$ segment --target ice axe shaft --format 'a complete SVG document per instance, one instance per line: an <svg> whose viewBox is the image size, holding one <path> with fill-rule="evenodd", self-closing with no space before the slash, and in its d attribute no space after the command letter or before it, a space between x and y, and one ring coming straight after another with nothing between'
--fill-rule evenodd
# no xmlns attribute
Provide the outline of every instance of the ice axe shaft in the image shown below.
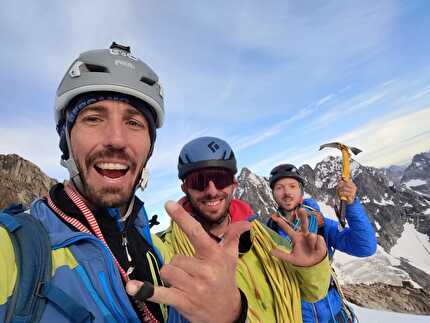
<svg viewBox="0 0 430 323"><path fill-rule="evenodd" d="M353 147L349 147L344 144L336 142L328 143L320 146L319 150L326 148L336 148L341 150L342 156L342 179L346 181L350 180L350 161L351 151L355 155L359 154L361 151L360 149ZM344 228L346 224L345 213L346 212L347 198L346 196L340 196L341 201L340 208L334 207L339 220L341 227Z"/></svg>

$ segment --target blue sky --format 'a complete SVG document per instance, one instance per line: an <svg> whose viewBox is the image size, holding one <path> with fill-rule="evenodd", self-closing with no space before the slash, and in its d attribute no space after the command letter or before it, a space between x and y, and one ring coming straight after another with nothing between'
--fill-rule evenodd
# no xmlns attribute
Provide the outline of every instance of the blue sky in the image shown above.
<svg viewBox="0 0 430 323"><path fill-rule="evenodd" d="M266 175L274 165L283 162L314 164L332 151L318 152L319 144L337 140L361 148L364 152L356 158L363 164L377 167L406 163L413 154L430 149L430 43L428 39L430 2L426 1L205 1L23 1L2 2L0 14L0 40L2 45L0 64L0 94L2 98L0 126L0 153L16 153L36 163L50 176L61 180L67 177L67 172L59 164L58 139L54 128L53 105L56 87L70 64L80 52L90 49L107 47L114 41L130 45L135 54L149 64L158 74L164 87L166 100L166 122L158 134L156 148L150 164L151 177L149 188L143 194L149 213L164 214L162 206L166 200L181 197L176 172L177 157L182 146L188 141L202 135L218 136L230 142L236 152L240 168L246 166L259 175Z"/></svg>

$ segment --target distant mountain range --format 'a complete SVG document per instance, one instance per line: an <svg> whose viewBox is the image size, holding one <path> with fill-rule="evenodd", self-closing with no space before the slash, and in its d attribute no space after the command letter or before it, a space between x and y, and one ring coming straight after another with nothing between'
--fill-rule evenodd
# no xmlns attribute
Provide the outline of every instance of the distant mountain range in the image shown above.
<svg viewBox="0 0 430 323"><path fill-rule="evenodd" d="M414 156L411 164L406 167L403 172L400 171L401 176L400 183L414 190L415 191L428 197L430 197L430 152L425 152Z"/></svg>

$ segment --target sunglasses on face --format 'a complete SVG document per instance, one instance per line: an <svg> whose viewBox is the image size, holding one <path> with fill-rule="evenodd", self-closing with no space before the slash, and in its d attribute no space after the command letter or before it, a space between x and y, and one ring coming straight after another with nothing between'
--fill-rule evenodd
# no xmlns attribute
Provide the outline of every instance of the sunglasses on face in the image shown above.
<svg viewBox="0 0 430 323"><path fill-rule="evenodd" d="M229 171L224 170L220 169L202 169L204 170L199 170L191 173L186 177L185 182L186 187L192 189L200 191L204 191L208 185L211 180L219 191L234 183L234 178L233 174Z"/></svg>

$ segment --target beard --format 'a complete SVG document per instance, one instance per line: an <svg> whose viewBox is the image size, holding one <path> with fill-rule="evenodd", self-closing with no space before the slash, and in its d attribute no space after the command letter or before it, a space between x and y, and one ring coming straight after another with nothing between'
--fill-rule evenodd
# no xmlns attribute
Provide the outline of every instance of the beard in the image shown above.
<svg viewBox="0 0 430 323"><path fill-rule="evenodd" d="M284 215L288 215L295 210L301 207L301 206L303 202L303 194L299 199L295 196L289 195L285 195L279 200L278 201L275 197L275 201L278 205L279 209L285 213ZM286 217L289 218L289 216Z"/></svg>
<svg viewBox="0 0 430 323"><path fill-rule="evenodd" d="M119 188L106 186L107 187L96 188L89 183L84 175L84 169L79 161L75 161L79 172L79 175L82 185L83 192L80 192L83 197L89 202L89 204L95 208L120 208L128 205L134 194L135 188L138 185L139 177L137 177L132 186ZM120 158L126 160L131 160L131 158L122 150L111 148L95 153L87 157L85 160L86 169L92 167L97 159L106 158ZM132 161L129 171L134 171L137 167L136 163Z"/></svg>
<svg viewBox="0 0 430 323"><path fill-rule="evenodd" d="M192 209L192 213L197 220L205 227L209 229L215 227L223 222L227 218L229 214L229 210L231 202L233 196L222 192L216 196L206 195L199 200L209 200L218 197L223 197L226 203L224 207L219 214L215 217L212 215L204 212L198 205L197 201L193 199L189 193L185 193L191 205Z"/></svg>
<svg viewBox="0 0 430 323"><path fill-rule="evenodd" d="M119 208L128 205L128 204L132 197L133 191L131 188L127 190L116 188L112 188L108 187L100 189L96 189L90 186L85 179L80 175L83 186L83 195L87 200L90 204L97 208Z"/></svg>

